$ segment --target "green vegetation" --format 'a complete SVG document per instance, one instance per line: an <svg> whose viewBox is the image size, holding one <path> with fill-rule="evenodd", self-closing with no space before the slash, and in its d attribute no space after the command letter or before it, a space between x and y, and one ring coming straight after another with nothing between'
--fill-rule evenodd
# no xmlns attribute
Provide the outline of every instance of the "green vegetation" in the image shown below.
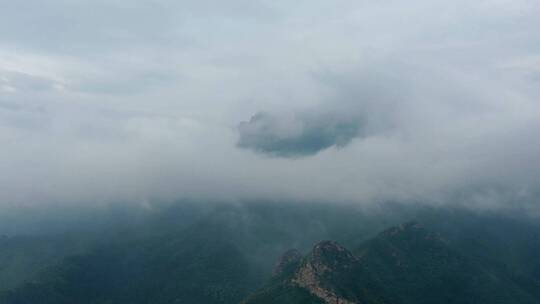
<svg viewBox="0 0 540 304"><path fill-rule="evenodd" d="M86 234L80 230L70 236L60 235L3 238L0 243L0 278L6 282L0 300L4 304L87 304L244 303L255 304L278 303L324 303L307 290L291 283L298 270L309 262L322 261L334 270L321 276L322 287L327 288L339 296L368 304L477 303L531 304L540 302L540 242L538 225L521 218L473 213L457 210L441 210L388 206L369 212L350 206L255 203L244 205L192 205L174 206L133 221L125 220L118 227L110 224ZM349 248L358 261L353 263L330 251L314 255L311 249L315 243L326 239L335 240ZM294 247L305 253L303 260L285 266L278 276L272 278L272 269L281 254ZM417 219L425 228L412 224L379 232L412 219Z"/></svg>
<svg viewBox="0 0 540 304"><path fill-rule="evenodd" d="M499 264L477 259L451 247L449 243L438 234L430 232L417 223L410 223L389 229L363 244L355 250L356 258L343 258L346 249L334 246L317 245L294 272L258 292L245 303L250 304L291 302L294 296L287 290L298 288L298 281L317 282L317 288L326 290L336 298L345 299L353 303L377 304L382 303L417 304L440 303L455 303L466 304L481 303L504 304L534 304L540 301L538 294L540 283L532 277L516 276L513 272ZM301 270L306 267L310 268L309 277L302 277L306 273Z"/></svg>

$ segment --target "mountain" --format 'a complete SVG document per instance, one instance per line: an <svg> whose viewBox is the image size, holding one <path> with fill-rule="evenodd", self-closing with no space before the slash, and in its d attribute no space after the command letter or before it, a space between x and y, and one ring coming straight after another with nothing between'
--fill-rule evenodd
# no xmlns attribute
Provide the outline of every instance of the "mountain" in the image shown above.
<svg viewBox="0 0 540 304"><path fill-rule="evenodd" d="M0 236L0 293L12 289L29 280L51 266L61 262L66 257L76 254L82 254L87 246L84 241L63 235L54 237L44 236Z"/></svg>
<svg viewBox="0 0 540 304"><path fill-rule="evenodd" d="M393 206L376 210L364 211L356 206L281 204L271 202L240 205L210 204L180 205L118 220L124 223L116 225L114 220L123 214L118 211L109 224L74 230L69 236L53 235L34 237L10 236L0 241L0 278L10 284L0 294L0 303L5 304L151 304L174 303L192 304L283 303L384 303L388 304L429 303L539 303L540 293L538 271L540 251L540 228L536 222L522 217L446 209L407 209ZM398 225L414 218L426 226L413 222Z"/></svg>
<svg viewBox="0 0 540 304"><path fill-rule="evenodd" d="M30 282L4 296L2 303L25 304L33 303L48 304L78 303L83 304L128 303L210 303L232 303L240 301L242 297L258 285L257 276L244 254L229 239L226 234L215 227L203 225L194 227L192 231L172 236L105 244L86 254L67 258L59 265L51 269L35 282Z"/></svg>
<svg viewBox="0 0 540 304"><path fill-rule="evenodd" d="M387 230L351 251L332 241L321 242L314 246L310 253L304 257L289 264L290 270L273 278L267 286L245 300L244 304L284 303L373 304L383 303L390 304L454 303L464 304L475 303L526 304L540 303L540 297L531 292L531 285L540 290L540 284L532 278L516 279L515 275L499 265L469 257L452 248L451 244L438 234L431 232L416 222L410 222Z"/></svg>

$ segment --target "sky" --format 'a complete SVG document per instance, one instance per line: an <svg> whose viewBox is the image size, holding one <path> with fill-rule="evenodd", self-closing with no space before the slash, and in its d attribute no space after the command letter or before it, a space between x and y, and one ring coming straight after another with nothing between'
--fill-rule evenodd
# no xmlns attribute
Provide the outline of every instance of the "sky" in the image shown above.
<svg viewBox="0 0 540 304"><path fill-rule="evenodd" d="M537 211L540 183L540 5L537 0L487 0L335 1L232 0L228 1L118 0L36 0L16 1L0 0L0 209L63 204L107 204L126 201L144 205L152 201L185 199L240 200L256 199L371 203L385 201L461 204L478 208L516 207Z"/></svg>

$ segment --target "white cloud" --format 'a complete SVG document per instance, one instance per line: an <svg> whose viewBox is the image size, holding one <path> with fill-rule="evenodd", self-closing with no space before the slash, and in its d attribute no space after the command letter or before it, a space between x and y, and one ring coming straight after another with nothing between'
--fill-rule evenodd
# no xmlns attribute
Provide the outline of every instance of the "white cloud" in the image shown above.
<svg viewBox="0 0 540 304"><path fill-rule="evenodd" d="M222 198L271 197L315 200L372 201L381 199L410 200L451 200L463 193L476 198L502 187L510 193L528 193L532 198L540 183L537 165L540 146L534 133L540 120L538 50L539 7L537 1L383 1L231 1L220 3L205 1L51 1L11 1L0 13L0 153L0 204L19 203L118 201L191 196ZM317 155L301 159L268 158L237 148L236 125L260 111L280 114L279 124L271 126L280 133L300 129L290 113L335 113L336 117L368 117L369 136L357 137L338 150L331 145Z"/></svg>

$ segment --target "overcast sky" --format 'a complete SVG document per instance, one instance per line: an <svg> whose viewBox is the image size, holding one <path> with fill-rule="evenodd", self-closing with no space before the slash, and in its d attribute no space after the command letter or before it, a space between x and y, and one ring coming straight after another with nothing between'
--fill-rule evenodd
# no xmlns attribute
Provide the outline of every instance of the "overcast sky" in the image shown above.
<svg viewBox="0 0 540 304"><path fill-rule="evenodd" d="M0 0L0 206L31 206L39 204L105 204L118 201L140 203L184 198L317 200L367 203L386 200L461 203L488 208L520 204L534 209L540 188L540 1L531 0L440 1L436 0L386 1L341 0L325 1L239 0L219 1L197 0L92 0Z"/></svg>

